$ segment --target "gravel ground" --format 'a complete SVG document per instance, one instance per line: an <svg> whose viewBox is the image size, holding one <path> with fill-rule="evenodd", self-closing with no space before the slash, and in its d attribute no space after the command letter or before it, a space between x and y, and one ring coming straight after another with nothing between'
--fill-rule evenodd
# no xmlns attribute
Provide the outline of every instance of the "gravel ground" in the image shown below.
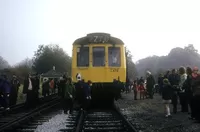
<svg viewBox="0 0 200 132"><path fill-rule="evenodd" d="M66 120L68 119L68 115L63 113L62 111L61 113L56 115L49 120L49 121L44 123L41 125L40 125L36 128L35 132L56 132L60 130L61 129L67 128L66 127Z"/></svg>
<svg viewBox="0 0 200 132"><path fill-rule="evenodd" d="M172 117L168 118L165 117L164 108L162 101L161 96L160 96L156 94L153 99L137 100L135 101L133 97L133 93L128 93L130 94L122 94L123 99L119 100L115 102L117 106L121 109L122 112L133 125L139 132L200 132L200 123L195 123L187 118L190 116L186 113L183 113L179 112L175 114L172 113ZM179 110L180 112L180 108L179 106Z"/></svg>

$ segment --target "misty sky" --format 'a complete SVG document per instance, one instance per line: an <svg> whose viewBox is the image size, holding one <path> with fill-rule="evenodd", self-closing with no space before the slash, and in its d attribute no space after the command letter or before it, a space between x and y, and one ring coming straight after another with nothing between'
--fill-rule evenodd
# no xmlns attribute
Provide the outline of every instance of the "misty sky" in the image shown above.
<svg viewBox="0 0 200 132"><path fill-rule="evenodd" d="M131 0L0 0L0 56L4 57L9 63L13 65L27 57L31 58L36 50L39 44L59 44L71 57L72 45L73 41L78 38L84 36L88 33L95 32L104 32L109 33L113 36L122 39L131 51L132 52L134 61L152 55L167 55L170 49L178 46L183 47L189 44L193 44L200 51L200 1L188 0L138 0L137 1Z"/></svg>

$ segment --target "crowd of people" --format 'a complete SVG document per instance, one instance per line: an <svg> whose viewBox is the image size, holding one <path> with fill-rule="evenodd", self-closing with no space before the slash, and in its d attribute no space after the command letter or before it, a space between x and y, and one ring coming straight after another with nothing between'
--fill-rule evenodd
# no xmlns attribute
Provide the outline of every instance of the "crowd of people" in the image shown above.
<svg viewBox="0 0 200 132"><path fill-rule="evenodd" d="M180 67L177 71L176 69L168 70L164 75L160 74L158 78L158 82L159 92L162 97L165 108L166 117L171 116L170 107L169 107L171 103L173 107L173 113L176 114L178 102L180 102L181 108L181 112L187 112L191 114L190 119L195 120L200 120L200 107L198 104L200 101L200 75L196 66L192 69L189 67ZM55 89L58 88L58 93L62 99L63 108L65 113L72 113L74 101L76 100L80 105L82 109L87 109L89 105L91 98L91 81L85 82L84 79L80 80L74 85L71 78L64 75L61 79L57 81L54 79L45 79L42 85L42 95L45 97L49 95L49 93L55 93ZM5 74L0 77L0 108L2 109L9 110L9 106L16 105L18 96L18 92L20 85L19 81L15 75L9 80ZM127 94L131 88L134 92L134 98L136 101L139 93L139 98L142 99L148 98L153 99L156 83L154 78L151 72L147 71L146 78L141 77L140 79L138 78L132 82L128 78L124 90ZM26 101L25 105L27 109L35 107L37 105L39 97L40 81L39 77L36 73L36 75L28 75L24 81L23 86L23 94L26 95Z"/></svg>
<svg viewBox="0 0 200 132"><path fill-rule="evenodd" d="M72 79L70 77L66 77L65 74L60 81L59 85L60 93L60 94L62 98L62 104L64 111L64 113L71 114L73 110L73 106L75 102L81 106L79 107L83 110L87 110L89 107L91 99L91 82L89 81L87 82L86 83L84 79L77 80L79 81L74 85L72 82Z"/></svg>
<svg viewBox="0 0 200 132"><path fill-rule="evenodd" d="M186 113L190 115L189 119L194 120L200 121L200 105L199 107L200 99L200 75L198 72L198 67L194 67L193 69L189 67L181 67L178 69L167 70L165 74L160 74L158 78L157 83L157 85L154 79L154 78L148 70L146 79L142 79L144 78L142 76L139 80L138 78L131 83L127 78L127 81L126 86L124 92L129 93L131 88L134 92L134 99L137 100L138 94L139 92L139 98L142 99L148 98L153 99L153 96L156 91L160 94L163 100L163 102L165 110L166 117L170 117L171 115L170 106L172 103L172 110L175 115L178 111L177 107L180 103L181 108L181 112Z"/></svg>
<svg viewBox="0 0 200 132"><path fill-rule="evenodd" d="M170 109L169 105L172 104L173 106L173 113L176 114L177 112L177 108L178 102L180 103L181 107L181 112L184 112L190 114L189 120L190 119L199 121L200 119L200 105L199 107L200 99L200 75L198 72L198 67L194 67L193 69L189 67L185 68L186 67L180 67L178 70L174 69L170 72L169 70L165 75L160 74L159 80L160 92L164 101L166 114L166 117L171 116Z"/></svg>
<svg viewBox="0 0 200 132"><path fill-rule="evenodd" d="M20 82L19 81L14 74L11 80L8 79L6 75L1 75L0 80L0 109L2 109L9 110L11 105L16 105L17 101L18 91L20 86Z"/></svg>
<svg viewBox="0 0 200 132"><path fill-rule="evenodd" d="M9 110L11 105L12 106L13 106L17 104L19 94L22 94L25 100L25 108L30 109L36 107L38 103L39 99L40 80L40 78L38 74L30 74L26 77L25 78L23 82L21 84L20 82L16 75L13 75L11 79L10 79L4 74L3 73L0 77L0 109L3 110ZM55 93L55 89L58 88L58 81L52 78L53 79L45 79L42 85L42 95L45 97L51 94L53 94ZM23 86L22 93L19 93L19 88L22 84Z"/></svg>
<svg viewBox="0 0 200 132"><path fill-rule="evenodd" d="M73 103L74 105L75 99L79 105L80 103L80 108L85 109L87 109L89 105L91 98L91 89L90 91L91 81L85 82L83 79L78 81L75 86L72 82L71 78L66 76L65 74L61 79L53 79L55 78L44 79L42 83L42 95L45 97L55 93L55 90L58 89L58 94L61 96L63 109L65 113L72 113ZM19 89L19 88L21 84L20 82L14 74L11 80L5 75L1 75L0 80L0 108L3 110L9 110L11 105L12 106L17 104ZM25 104L25 108L28 110L34 108L38 105L39 101L39 100L40 78L39 78L38 74L29 74L24 80L22 94L23 94L25 99L26 99Z"/></svg>
<svg viewBox="0 0 200 132"><path fill-rule="evenodd" d="M138 94L139 92L139 96L141 100L142 99L148 98L153 99L154 91L155 87L155 83L156 83L154 78L150 71L147 71L146 78L145 80L142 76L140 79L138 78L132 82L127 78L126 84L125 86L125 90L122 91L126 91L124 92L129 93L132 89L134 92L134 99L137 100Z"/></svg>

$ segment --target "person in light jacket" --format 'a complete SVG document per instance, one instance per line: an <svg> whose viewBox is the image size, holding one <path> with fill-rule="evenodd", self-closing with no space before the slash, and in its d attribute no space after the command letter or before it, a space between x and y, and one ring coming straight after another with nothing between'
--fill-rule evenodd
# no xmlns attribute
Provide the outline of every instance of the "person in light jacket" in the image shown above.
<svg viewBox="0 0 200 132"><path fill-rule="evenodd" d="M180 67L179 70L180 79L179 84L180 91L179 92L179 96L181 107L181 112L188 112L187 97L185 92L185 88L184 85L186 84L184 84L187 78L186 70L185 67Z"/></svg>

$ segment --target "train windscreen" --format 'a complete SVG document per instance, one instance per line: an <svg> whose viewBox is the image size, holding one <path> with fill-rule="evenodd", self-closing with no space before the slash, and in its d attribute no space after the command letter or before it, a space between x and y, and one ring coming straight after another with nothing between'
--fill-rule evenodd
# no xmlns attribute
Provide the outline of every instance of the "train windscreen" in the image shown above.
<svg viewBox="0 0 200 132"><path fill-rule="evenodd" d="M109 47L108 50L108 57L109 67L120 67L121 66L120 55L120 47Z"/></svg>
<svg viewBox="0 0 200 132"><path fill-rule="evenodd" d="M77 67L88 67L89 65L89 47L83 47L79 48L78 46L77 51Z"/></svg>
<svg viewBox="0 0 200 132"><path fill-rule="evenodd" d="M105 48L103 47L93 47L93 66L96 67L100 67L105 66Z"/></svg>

